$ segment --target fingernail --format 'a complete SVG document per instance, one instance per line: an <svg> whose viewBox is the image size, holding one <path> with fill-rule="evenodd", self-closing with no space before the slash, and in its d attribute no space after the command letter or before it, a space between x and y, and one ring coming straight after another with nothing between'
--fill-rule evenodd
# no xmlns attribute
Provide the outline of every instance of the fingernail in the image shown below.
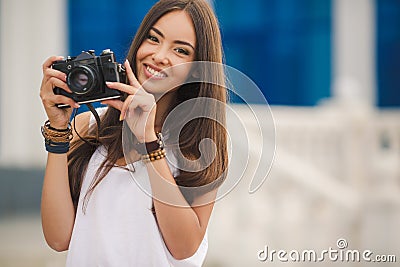
<svg viewBox="0 0 400 267"><path fill-rule="evenodd" d="M114 83L112 82L106 82L107 87L108 86L110 86Z"/></svg>
<svg viewBox="0 0 400 267"><path fill-rule="evenodd" d="M123 117L122 114L120 114L119 121L123 121Z"/></svg>
<svg viewBox="0 0 400 267"><path fill-rule="evenodd" d="M80 105L77 103L75 103L74 106L76 108L80 108Z"/></svg>
<svg viewBox="0 0 400 267"><path fill-rule="evenodd" d="M125 62L129 64L130 64L129 60L127 58Z"/></svg>

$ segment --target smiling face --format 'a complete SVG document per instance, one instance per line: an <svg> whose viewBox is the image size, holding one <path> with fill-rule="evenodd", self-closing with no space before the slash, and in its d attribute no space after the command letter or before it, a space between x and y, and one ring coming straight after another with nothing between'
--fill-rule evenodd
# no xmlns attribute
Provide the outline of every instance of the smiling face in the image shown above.
<svg viewBox="0 0 400 267"><path fill-rule="evenodd" d="M151 28L147 37L140 46L137 52L136 57L137 78L147 92L154 94L162 94L184 83L190 70L190 64L183 64L192 62L195 58L196 36L192 20L188 14L184 11L179 10L168 13L161 17Z"/></svg>

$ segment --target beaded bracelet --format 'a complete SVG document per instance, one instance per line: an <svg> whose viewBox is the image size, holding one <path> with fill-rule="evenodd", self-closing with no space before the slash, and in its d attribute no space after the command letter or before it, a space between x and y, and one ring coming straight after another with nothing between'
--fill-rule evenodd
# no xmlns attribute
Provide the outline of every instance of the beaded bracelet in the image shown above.
<svg viewBox="0 0 400 267"><path fill-rule="evenodd" d="M141 160L146 163L149 162L155 161L164 158L166 156L166 152L165 149L159 149L157 150L145 155L142 155Z"/></svg>

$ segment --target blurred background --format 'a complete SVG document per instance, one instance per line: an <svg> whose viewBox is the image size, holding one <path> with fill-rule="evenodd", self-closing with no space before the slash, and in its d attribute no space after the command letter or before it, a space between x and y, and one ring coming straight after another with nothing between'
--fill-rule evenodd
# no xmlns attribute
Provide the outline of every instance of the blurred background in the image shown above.
<svg viewBox="0 0 400 267"><path fill-rule="evenodd" d="M233 191L216 204L209 228L209 252L204 265L210 267L231 266L292 265L276 261L259 262L257 255L266 245L271 250L337 249L336 242L340 237L346 239L349 249L370 250L375 254L395 255L400 262L400 122L400 0L216 0L210 1L220 21L223 38L226 63L246 74L258 85L271 107L277 138L266 148L270 154L276 141L275 159L267 179L260 189L252 194L248 194L248 176ZM57 253L48 248L42 236L40 220L40 195L46 158L40 128L46 118L39 97L42 63L50 55L75 56L83 50L95 49L98 55L104 48L111 48L116 54L118 61L123 61L134 34L143 17L155 1L123 0L0 0L0 266L64 266L66 253ZM251 132L253 122L240 100L233 95L231 105ZM365 266L365 263L325 261L320 265ZM261 129L270 127L271 120L259 118ZM257 109L268 110L268 106L256 103L251 103ZM259 163L268 172L271 161ZM235 164L231 164L230 173L240 172ZM258 146L258 142L249 139L250 146ZM293 264L297 266L309 266L307 262ZM239 93L247 88L236 88Z"/></svg>

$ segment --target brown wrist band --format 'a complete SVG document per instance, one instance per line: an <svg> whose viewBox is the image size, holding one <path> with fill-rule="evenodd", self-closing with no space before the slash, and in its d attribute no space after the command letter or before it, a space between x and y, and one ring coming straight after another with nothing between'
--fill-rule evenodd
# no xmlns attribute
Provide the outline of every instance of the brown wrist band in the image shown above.
<svg viewBox="0 0 400 267"><path fill-rule="evenodd" d="M52 142L60 142L62 143L69 142L73 139L72 129L69 124L69 128L66 129L68 130L61 130L55 129L50 127L50 122L46 120L45 125L41 127L41 131L43 136L47 142L51 141Z"/></svg>
<svg viewBox="0 0 400 267"><path fill-rule="evenodd" d="M146 155L151 153L160 149L161 151L164 147L164 144L162 134L160 133L156 133L157 137L157 138L155 141L142 143L136 143L134 147L137 152L142 155Z"/></svg>
<svg viewBox="0 0 400 267"><path fill-rule="evenodd" d="M48 129L59 132L66 132L70 131L71 127L71 123L69 121L68 124L67 128L63 129L61 129L55 128L50 125L50 121L48 119L45 123L45 125Z"/></svg>

